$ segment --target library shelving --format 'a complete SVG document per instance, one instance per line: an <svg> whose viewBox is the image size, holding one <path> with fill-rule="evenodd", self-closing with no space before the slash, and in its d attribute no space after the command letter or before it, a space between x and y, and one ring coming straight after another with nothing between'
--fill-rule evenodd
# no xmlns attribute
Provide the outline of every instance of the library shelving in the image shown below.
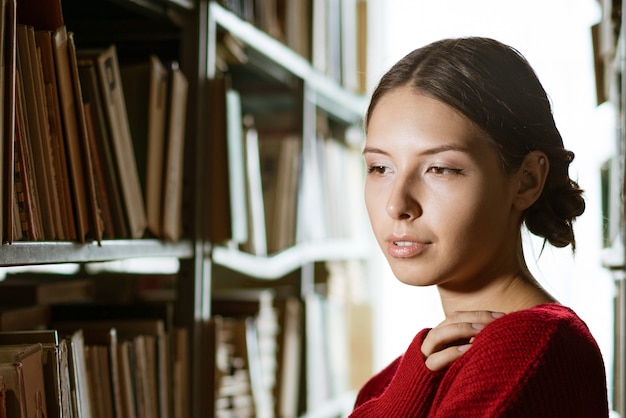
<svg viewBox="0 0 626 418"><path fill-rule="evenodd" d="M10 277L13 268L56 267L71 263L81 266L75 275L89 275L90 267L119 260L145 260L149 272L151 260L170 259L177 260L173 323L189 332L184 356L188 369L180 381L161 383L164 387L182 385L187 392L179 398L164 392L172 405L158 404L159 416L218 417L217 409L234 407L221 397L217 375L224 348L218 346L216 328L229 326L226 312L244 299L256 307L243 307L246 317L255 319L257 326L268 311L278 316L284 294L300 303L297 362L276 371L293 379L288 405L279 405L278 384L260 388L269 398L259 396L254 360L246 359L253 413L258 417L284 416L279 407L296 416L331 417L344 415L351 407L353 393L349 383L349 322L350 302L332 293L333 286L360 279L361 268L369 255L360 200L362 170L360 158L361 122L366 103L362 93L354 90L356 74L341 73L341 65L356 68L357 17L364 1L347 1L340 22L331 9L320 15L318 1L289 2L305 8L297 10L278 8L278 3L189 0L55 0L44 1L52 8L61 4L62 20L75 47L77 62L114 45L120 69L156 56L170 69L179 68L188 81L183 119L184 147L180 147L178 186L179 211L172 222L180 227L180 235L169 239L140 222L141 234L129 232L132 228L103 232L101 217L106 221L95 168L97 156L87 165L84 190L96 209L87 210L88 230L76 239L28 239L28 235L13 234L15 212L14 153L16 130L9 127L21 114L3 79L2 160L2 244L0 248L0 275ZM142 273L121 270L96 279L108 295ZM5 60L13 42L9 39L11 7L17 6L17 26L22 25L19 10L34 1L4 1ZM142 202L147 208L145 149L133 144ZM99 146L87 144L95 129L83 120L83 157ZM133 179L115 168L119 188L126 189ZM325 31L326 45L313 42L315 32ZM127 99L128 115L131 119L138 101ZM349 36L337 26L351 22L354 33ZM50 191L46 201L41 187L36 190L52 208L55 197ZM246 347L249 357L263 344ZM336 362L331 365L313 367L315 361ZM312 386L319 384L326 387L322 394ZM268 294L275 309L267 311ZM345 46L346 39L355 42L352 48ZM262 326L253 330L261 339ZM56 28L34 28L53 33ZM104 303L95 292L94 303ZM42 131L53 128L43 122ZM231 302L220 305L222 296ZM328 332L329 315L334 323ZM332 39L342 33L342 42ZM329 70L319 67L321 59Z"/></svg>

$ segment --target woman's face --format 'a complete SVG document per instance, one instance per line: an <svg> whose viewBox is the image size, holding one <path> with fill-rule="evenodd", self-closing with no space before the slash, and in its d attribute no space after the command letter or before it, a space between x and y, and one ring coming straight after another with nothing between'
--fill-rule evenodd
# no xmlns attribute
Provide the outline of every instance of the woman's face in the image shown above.
<svg viewBox="0 0 626 418"><path fill-rule="evenodd" d="M391 92L382 97L372 113L363 154L368 172L365 185L365 201L374 233L395 275L403 282L414 285L437 285L460 291L469 291L519 268L517 254L520 213L514 209L515 177L504 174L497 151L471 122L446 104L404 87Z"/></svg>

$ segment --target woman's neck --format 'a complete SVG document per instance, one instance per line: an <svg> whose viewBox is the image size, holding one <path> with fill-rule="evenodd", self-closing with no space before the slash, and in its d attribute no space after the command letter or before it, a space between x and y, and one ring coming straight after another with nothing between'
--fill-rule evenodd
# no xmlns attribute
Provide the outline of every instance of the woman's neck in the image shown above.
<svg viewBox="0 0 626 418"><path fill-rule="evenodd" d="M507 313L527 309L540 304L557 301L526 271L522 271L517 274L492 281L487 285L471 292L459 292L440 287L439 291L445 315L458 311L486 310Z"/></svg>

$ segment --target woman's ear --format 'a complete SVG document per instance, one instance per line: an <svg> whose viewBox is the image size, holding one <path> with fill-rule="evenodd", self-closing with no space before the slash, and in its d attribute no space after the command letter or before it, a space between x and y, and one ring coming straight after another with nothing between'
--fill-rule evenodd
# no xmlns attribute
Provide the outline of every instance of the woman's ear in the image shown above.
<svg viewBox="0 0 626 418"><path fill-rule="evenodd" d="M518 182L518 188L514 200L514 205L516 209L523 211L532 205L539 197L543 190L549 169L549 161L545 153L538 151L533 151L526 155L517 174Z"/></svg>

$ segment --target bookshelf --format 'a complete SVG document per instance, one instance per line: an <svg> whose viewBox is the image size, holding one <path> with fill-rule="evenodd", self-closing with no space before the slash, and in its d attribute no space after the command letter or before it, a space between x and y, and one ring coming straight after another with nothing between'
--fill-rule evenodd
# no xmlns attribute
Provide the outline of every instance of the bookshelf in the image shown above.
<svg viewBox="0 0 626 418"><path fill-rule="evenodd" d="M360 231L362 216L358 204L348 201L355 196L354 190L340 189L333 198L324 194L328 185L345 178L359 179L359 141L360 123L366 104L363 96L344 87L338 80L315 69L310 56L306 58L223 5L228 2L198 0L62 0L64 23L71 32L78 51L115 46L121 66L155 54L165 62L176 61L189 82L182 175L182 237L173 242L153 236L148 232L134 239L126 236L102 239L29 241L17 239L0 246L0 268L71 264L88 265L130 259L176 259L180 262L177 275L175 321L190 333L186 355L190 366L185 384L187 409L193 417L214 416L216 405L207 399L215 388L211 357L214 308L213 299L215 291L260 291L288 287L288 293L301 301L321 298L316 289L329 287L324 278L326 263L363 263L368 257L368 247ZM266 251L259 252L231 233L238 226L229 198L235 187L250 189L247 160L233 160L245 177L233 180L225 164L214 164L216 149L227 153L226 144L216 148L215 141L227 139L216 127L228 128L222 109L216 108L215 84L226 79L227 87L239 93L242 119L251 114L261 152L272 136L299 137L299 171L308 173L308 180L297 184L298 191L291 203L295 211L291 218L274 220L281 229L289 222L290 237L273 247L269 243L273 229L267 224ZM350 409L354 394L347 386L328 393L322 403L306 406L305 395L312 381L302 359L302 373L295 384L300 388L296 407L298 416L327 417L341 415ZM246 57L242 62L224 60L224 36L230 38ZM350 158L351 162L341 174L332 172L331 151L322 145L330 143L341 151L332 158ZM3 159L2 181L7 181L11 174ZM220 275L225 271L237 277L232 283ZM247 207L241 207L247 224L251 222ZM307 343L303 330L301 345ZM2 218L5 233L8 221ZM216 233L216 225L223 229Z"/></svg>
<svg viewBox="0 0 626 418"><path fill-rule="evenodd" d="M613 375L609 387L609 397L612 408L618 415L626 414L626 336L624 319L626 314L626 283L624 274L626 254L624 250L625 229L623 196L625 175L624 160L626 153L626 93L623 89L626 73L623 60L626 55L626 33L624 29L624 16L625 6L620 2L605 1L600 1L601 15L600 21L591 27L594 54L593 61L595 73L597 104L608 103L614 109L615 125L614 154L599 168L602 181L603 248L602 263L613 275L615 287L614 311Z"/></svg>

